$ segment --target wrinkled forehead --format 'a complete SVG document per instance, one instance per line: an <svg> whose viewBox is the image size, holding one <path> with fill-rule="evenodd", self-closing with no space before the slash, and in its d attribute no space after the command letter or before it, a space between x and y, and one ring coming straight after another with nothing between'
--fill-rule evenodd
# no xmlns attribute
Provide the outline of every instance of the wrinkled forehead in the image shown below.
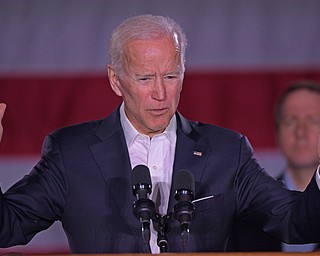
<svg viewBox="0 0 320 256"><path fill-rule="evenodd" d="M143 65L156 64L156 63L166 65L181 65L181 55L180 51L176 48L175 41L170 38L162 38L160 39L144 40L138 39L140 40L132 40L127 46L125 50L124 55L125 63L130 65L136 62L142 62L139 64Z"/></svg>
<svg viewBox="0 0 320 256"><path fill-rule="evenodd" d="M173 33L172 35L168 35L160 34L157 36L148 37L148 36L137 37L133 37L124 44L124 49L122 50L126 51L128 48L132 48L136 45L140 45L144 43L147 45L150 43L158 42L159 43L159 47L163 47L164 46L160 44L164 42L165 42L166 46L167 47L171 47L175 49L175 51L181 54L181 43L179 40L177 33Z"/></svg>

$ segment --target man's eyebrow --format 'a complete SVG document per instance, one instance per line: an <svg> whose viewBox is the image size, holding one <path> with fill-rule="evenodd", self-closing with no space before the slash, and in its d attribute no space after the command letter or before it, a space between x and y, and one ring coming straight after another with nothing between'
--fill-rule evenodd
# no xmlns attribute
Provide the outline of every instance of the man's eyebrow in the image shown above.
<svg viewBox="0 0 320 256"><path fill-rule="evenodd" d="M157 75L154 73L144 72L146 73L138 73L130 74L130 76L134 78L141 77L153 77ZM178 75L182 73L180 69L178 68L175 70L173 70L160 74L161 76L172 75Z"/></svg>
<svg viewBox="0 0 320 256"><path fill-rule="evenodd" d="M164 74L178 74L182 72L178 70L174 70L176 71L170 71Z"/></svg>
<svg viewBox="0 0 320 256"><path fill-rule="evenodd" d="M137 73L134 75L139 76L155 76L155 74L149 73Z"/></svg>

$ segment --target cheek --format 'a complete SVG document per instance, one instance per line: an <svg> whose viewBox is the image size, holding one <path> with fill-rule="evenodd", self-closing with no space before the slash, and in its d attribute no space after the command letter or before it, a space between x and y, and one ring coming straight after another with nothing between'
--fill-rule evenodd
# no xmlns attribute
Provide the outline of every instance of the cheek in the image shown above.
<svg viewBox="0 0 320 256"><path fill-rule="evenodd" d="M170 99L172 102L173 103L177 103L179 100L180 99L181 87L177 87L179 88L172 88L172 90L167 91L167 95L168 94Z"/></svg>
<svg viewBox="0 0 320 256"><path fill-rule="evenodd" d="M286 147L291 146L294 142L294 137L292 133L293 132L287 131L285 132L279 132L277 139L278 143L280 147Z"/></svg>
<svg viewBox="0 0 320 256"><path fill-rule="evenodd" d="M320 128L318 127L313 127L315 128L311 129L310 130L309 136L311 140L315 140L317 141L320 134Z"/></svg>
<svg viewBox="0 0 320 256"><path fill-rule="evenodd" d="M146 99L146 96L144 92L135 88L131 86L129 87L128 85L123 91L123 97L124 99L133 103L136 105L139 104L137 105L141 104L142 101L143 103L143 99Z"/></svg>

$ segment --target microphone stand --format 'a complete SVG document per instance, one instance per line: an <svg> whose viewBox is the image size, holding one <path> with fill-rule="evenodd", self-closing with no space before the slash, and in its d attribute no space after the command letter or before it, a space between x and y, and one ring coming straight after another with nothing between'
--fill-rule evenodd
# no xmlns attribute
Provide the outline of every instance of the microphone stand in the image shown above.
<svg viewBox="0 0 320 256"><path fill-rule="evenodd" d="M142 237L149 253L151 253L150 242L150 219L154 219L156 215L154 204L152 200L144 198L140 198L133 203L133 214L140 220L141 224Z"/></svg>
<svg viewBox="0 0 320 256"><path fill-rule="evenodd" d="M194 212L195 208L193 203L190 201L179 201L174 207L174 215L173 219L179 221L181 226L181 235L182 247L184 251L188 243L190 230L189 229L190 223L194 216Z"/></svg>
<svg viewBox="0 0 320 256"><path fill-rule="evenodd" d="M168 223L170 223L174 221L172 214L173 213L170 213L162 217L160 214L156 214L156 218L155 220L158 224L158 232L157 245L158 245L160 249L160 253L164 253L168 252L168 239L167 235L168 227Z"/></svg>

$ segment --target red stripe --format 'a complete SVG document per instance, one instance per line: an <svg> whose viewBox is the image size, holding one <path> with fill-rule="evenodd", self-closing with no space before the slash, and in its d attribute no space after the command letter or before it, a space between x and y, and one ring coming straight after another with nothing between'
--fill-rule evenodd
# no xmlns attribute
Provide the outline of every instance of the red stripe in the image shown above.
<svg viewBox="0 0 320 256"><path fill-rule="evenodd" d="M90 76L78 75L79 76L43 77L0 77L0 101L8 103L7 111L3 121L5 130L2 144L0 150L0 155L23 154L39 154L44 136L51 131L59 127L71 124L104 117L110 113L120 102L120 98L114 95L108 84L107 79L104 75L94 75ZM320 69L311 71L284 71L278 72L274 71L262 72L190 72L186 74L179 109L186 117L194 120L212 123L236 130L248 136L254 147L261 148L275 147L273 120L273 106L276 99L286 86L293 81L303 79L312 79L320 82Z"/></svg>

